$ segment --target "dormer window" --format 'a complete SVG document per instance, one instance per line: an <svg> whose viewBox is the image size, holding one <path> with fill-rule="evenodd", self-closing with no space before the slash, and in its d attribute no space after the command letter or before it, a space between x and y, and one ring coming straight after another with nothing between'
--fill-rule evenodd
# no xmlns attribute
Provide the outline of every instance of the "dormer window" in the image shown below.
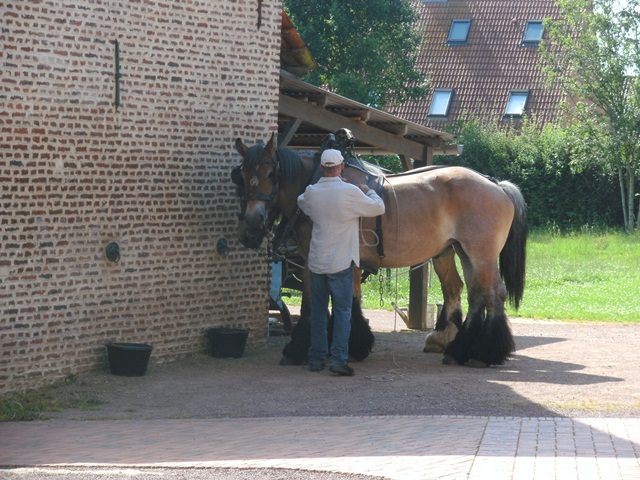
<svg viewBox="0 0 640 480"><path fill-rule="evenodd" d="M449 110L454 93L454 89L435 89L432 100L428 115L430 117L448 117Z"/></svg>
<svg viewBox="0 0 640 480"><path fill-rule="evenodd" d="M505 117L522 117L526 109L529 93L529 91L525 90L512 90L509 94L509 96L505 112Z"/></svg>
<svg viewBox="0 0 640 480"><path fill-rule="evenodd" d="M471 19L454 19L452 21L447 41L447 45L467 45L468 34L469 34L471 23Z"/></svg>
<svg viewBox="0 0 640 480"><path fill-rule="evenodd" d="M543 22L540 20L528 20L526 26L521 45L524 46L537 46L542 39L543 33Z"/></svg>

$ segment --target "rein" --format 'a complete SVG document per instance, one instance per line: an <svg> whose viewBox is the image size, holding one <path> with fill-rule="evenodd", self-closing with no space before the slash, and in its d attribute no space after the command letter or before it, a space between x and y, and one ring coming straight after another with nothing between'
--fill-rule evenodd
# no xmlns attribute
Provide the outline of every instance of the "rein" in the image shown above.
<svg viewBox="0 0 640 480"><path fill-rule="evenodd" d="M295 228L306 221L309 217L302 212L296 201L296 206L291 217L286 217L286 223L282 232L274 238L272 247L273 251L278 251ZM314 168L311 169L310 172L296 197L303 193L307 187L312 183L314 178L319 170L319 165L317 162Z"/></svg>

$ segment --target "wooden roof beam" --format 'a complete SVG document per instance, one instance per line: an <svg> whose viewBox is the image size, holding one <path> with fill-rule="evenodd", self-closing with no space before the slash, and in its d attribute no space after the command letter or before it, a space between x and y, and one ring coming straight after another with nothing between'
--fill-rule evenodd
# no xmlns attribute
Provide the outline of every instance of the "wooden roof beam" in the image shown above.
<svg viewBox="0 0 640 480"><path fill-rule="evenodd" d="M297 118L292 118L285 126L282 134L278 138L278 146L281 147L287 147L287 146L293 137L296 133L299 127L302 123L302 120Z"/></svg>
<svg viewBox="0 0 640 480"><path fill-rule="evenodd" d="M437 151L443 148L443 140L435 136L427 145L409 140L399 135L393 134L337 114L285 95L281 93L279 101L279 112L290 117L300 119L305 122L312 124L331 132L343 127L350 129L358 141L365 144L374 146L416 159L423 159L427 155L426 149L433 148Z"/></svg>
<svg viewBox="0 0 640 480"><path fill-rule="evenodd" d="M326 109L331 112L344 117L353 119L353 120L362 122L366 123L370 120L371 116L371 112L369 110L361 109L360 110L335 108L327 107Z"/></svg>

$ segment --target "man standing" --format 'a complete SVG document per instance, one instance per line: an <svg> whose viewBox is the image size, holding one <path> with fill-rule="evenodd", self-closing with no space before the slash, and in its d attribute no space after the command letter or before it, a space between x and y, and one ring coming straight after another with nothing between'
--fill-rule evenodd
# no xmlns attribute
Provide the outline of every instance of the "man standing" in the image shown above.
<svg viewBox="0 0 640 480"><path fill-rule="evenodd" d="M359 218L381 215L385 212L384 202L376 193L365 185L355 186L344 181L340 176L344 168L343 158L340 150L328 149L321 154L321 169L324 175L316 184L308 186L304 193L298 197L298 206L313 222L308 264L311 276L311 345L309 351L310 371L321 371L325 366L324 362L328 354L327 323L327 308L331 297L334 316L334 325L329 370L341 376L352 376L355 372L348 364L348 343L351 327L350 321L353 291L354 266L359 266Z"/></svg>

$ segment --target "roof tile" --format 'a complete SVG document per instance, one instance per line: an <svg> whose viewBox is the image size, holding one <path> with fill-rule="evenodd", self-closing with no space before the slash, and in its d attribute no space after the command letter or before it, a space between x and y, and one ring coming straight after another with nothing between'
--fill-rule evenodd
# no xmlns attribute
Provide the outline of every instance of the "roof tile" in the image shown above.
<svg viewBox="0 0 640 480"><path fill-rule="evenodd" d="M449 0L445 2L423 2L415 0L420 13L419 27L424 33L417 64L423 72L429 72L433 88L453 88L455 92L447 119L427 118L432 92L424 99L410 102L392 110L394 114L413 122L440 129L446 124L466 116L496 121L501 121L510 90L530 90L527 113L546 123L558 114L558 103L562 97L559 91L547 91L544 86L545 78L538 64L539 57L536 47L522 46L522 41L527 21L558 16L558 9L554 0ZM472 19L466 46L447 46L446 43L452 19Z"/></svg>

